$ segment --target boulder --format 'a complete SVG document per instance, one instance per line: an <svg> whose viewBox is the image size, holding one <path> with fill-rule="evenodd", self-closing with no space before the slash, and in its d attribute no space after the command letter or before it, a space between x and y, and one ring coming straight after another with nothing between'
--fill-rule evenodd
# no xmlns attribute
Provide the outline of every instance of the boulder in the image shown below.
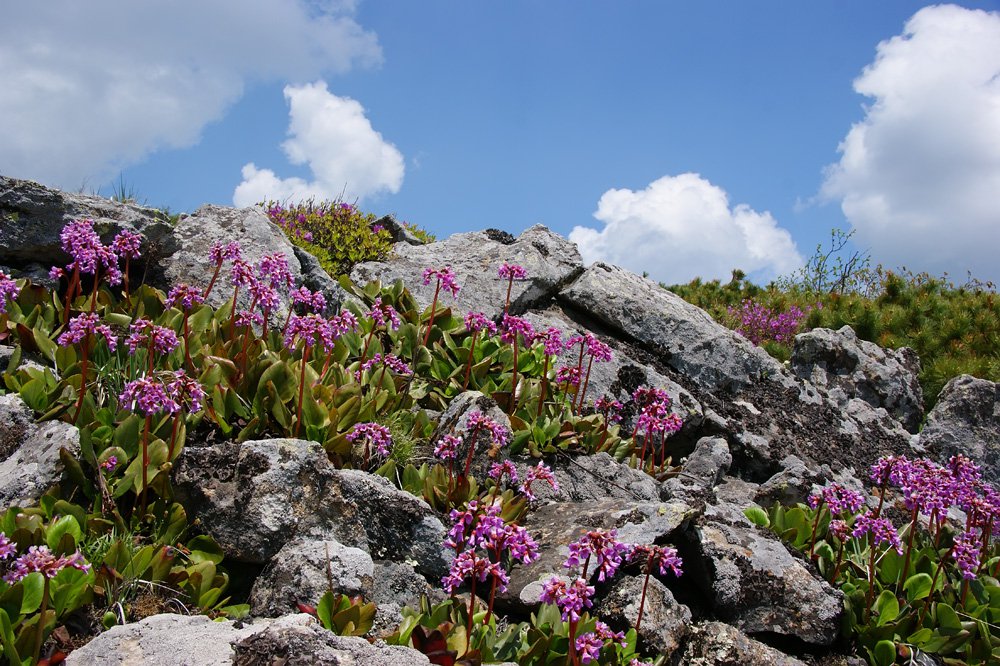
<svg viewBox="0 0 1000 666"><path fill-rule="evenodd" d="M937 451L942 460L956 454L963 454L981 466L985 478L995 485L1000 484L1000 384L966 375L962 375L949 381L941 391L937 402L928 415L926 424L920 435L920 446Z"/></svg>
<svg viewBox="0 0 1000 666"><path fill-rule="evenodd" d="M653 282L616 266L598 262L585 270L581 276L559 293L559 303L575 312L582 313L599 324L608 327L618 335L643 345L662 362L704 390L715 391L720 389L734 392L767 378L791 386L795 386L779 362L741 336L714 321L707 313Z"/></svg>
<svg viewBox="0 0 1000 666"><path fill-rule="evenodd" d="M617 530L617 537L620 542L642 544L663 543L670 540L699 514L696 509L680 502L629 502L622 500L605 499L586 502L555 502L544 505L529 514L524 523L524 527L539 545L539 558L528 567L515 567L511 573L508 590L502 597L503 601L523 610L538 607L543 582L553 575L565 575L563 564L569 552L568 545L591 530Z"/></svg>
<svg viewBox="0 0 1000 666"><path fill-rule="evenodd" d="M255 265L265 256L280 253L284 255L297 286L305 281L310 288L323 291L329 302L335 304L342 302L343 289L318 266L314 258L293 246L279 227L272 222L260 207L238 209L206 204L179 222L172 236L178 248L162 260L162 280L154 280L155 285L166 289L173 284L184 282L203 289L209 285L215 267L209 262L209 253L213 243L220 242L224 244L234 241L241 242L243 260ZM230 264L226 261L207 302L217 308L232 298L233 291L229 278ZM289 301L287 291L280 289L279 296L282 301L282 308L272 314L276 318L284 318ZM247 308L251 302L246 289L240 289L239 307ZM307 257L304 268L300 257Z"/></svg>
<svg viewBox="0 0 1000 666"><path fill-rule="evenodd" d="M49 421L36 424L32 412L17 394L5 394L0 396L0 507L20 506L25 507L37 504L43 494L62 480L64 468L60 458L60 449L64 448L77 458L80 453L79 432L77 428L60 421Z"/></svg>
<svg viewBox="0 0 1000 666"><path fill-rule="evenodd" d="M727 441L721 437L703 437L697 443L694 450L681 465L681 474L667 480L662 487L666 497L683 498L691 502L708 499L714 496L714 489L720 482L732 464L733 459Z"/></svg>
<svg viewBox="0 0 1000 666"><path fill-rule="evenodd" d="M97 232L105 243L109 243L119 231L126 230L143 235L143 260L132 264L137 268L144 262L152 266L176 248L172 235L173 228L166 214L161 211L130 203L124 203L92 195L74 194L48 188L34 182L0 176L0 262L20 269L39 262L46 270L54 265L65 265L70 259L61 249L60 233L65 224L76 219L94 219Z"/></svg>
<svg viewBox="0 0 1000 666"><path fill-rule="evenodd" d="M392 215L385 215L374 222L372 227L380 227L388 231L394 243L402 242L411 245L420 245L424 244L405 224L398 222Z"/></svg>
<svg viewBox="0 0 1000 666"><path fill-rule="evenodd" d="M720 622L702 622L691 625L680 662L688 666L806 666L806 662L784 654L765 644L750 638L737 628Z"/></svg>
<svg viewBox="0 0 1000 666"><path fill-rule="evenodd" d="M660 497L659 486L653 478L641 471L618 462L607 453L600 453L595 455L558 457L552 464L553 472L559 485L559 491L554 491L547 483L537 482L532 485L532 491L537 497L539 502L584 502L611 499L657 501ZM534 463L518 464L519 477L523 475Z"/></svg>
<svg viewBox="0 0 1000 666"><path fill-rule="evenodd" d="M645 584L645 599L642 618L638 634L646 647L662 655L670 655L681 645L693 617L689 608L677 602L668 588L655 577L650 575L647 586L645 576L626 576L617 579L603 598L595 604L594 613L612 627L631 628L636 623Z"/></svg>
<svg viewBox="0 0 1000 666"><path fill-rule="evenodd" d="M471 311L484 312L489 318L497 318L503 313L508 284L507 280L498 277L497 272L502 263L519 264L527 270L528 280L513 282L510 311L515 315L546 301L582 270L582 261L575 244L537 224L526 230L510 244L493 239L488 232L479 232L456 234L445 240L423 245L396 243L393 247L394 256L383 262L365 262L354 267L349 277L360 286L377 279L386 284L402 279L421 307L429 307L434 299L435 282L423 286L422 274L425 269L451 266L461 290L454 300L450 294L439 294L439 305L462 315Z"/></svg>
<svg viewBox="0 0 1000 666"><path fill-rule="evenodd" d="M774 538L762 536L740 513L740 507L715 507L696 529L696 558L685 558L685 572L704 594L711 613L749 634L775 634L800 640L810 645L829 646L838 638L841 617L844 611L842 594L823 581L817 580L802 562L792 556L781 542Z"/></svg>
<svg viewBox="0 0 1000 666"><path fill-rule="evenodd" d="M884 349L871 342L860 340L849 325L836 330L818 328L796 336L790 364L795 375L826 391L839 390L831 394L842 404L853 398L860 398L874 407L882 407L894 418L900 421L909 432L914 433L919 429L923 416L923 393L919 382L920 362L915 351L906 347L895 350Z"/></svg>
<svg viewBox="0 0 1000 666"><path fill-rule="evenodd" d="M66 666L132 666L140 664L144 666L232 666L234 653L231 643L260 631L270 624L270 620L257 621L252 624L227 621L216 622L205 615L160 614L148 617L138 622L115 626L97 636L84 646L73 651L66 660Z"/></svg>
<svg viewBox="0 0 1000 666"><path fill-rule="evenodd" d="M174 486L177 497L193 517L199 518L202 529L215 538L229 558L244 562L263 564L269 562L285 545L296 537L331 540L362 550L377 560L414 561L419 572L434 578L446 574L450 557L443 547L445 527L425 502L396 488L385 479L357 470L336 470L330 462L324 449L315 442L291 439L274 439L239 443L228 442L212 447L187 447L178 459L174 474Z"/></svg>
<svg viewBox="0 0 1000 666"><path fill-rule="evenodd" d="M411 648L377 643L373 644L361 637L339 636L321 626L315 619L308 615L294 615L281 618L270 623L262 630L233 641L233 666L364 666L426 666L431 664L426 656Z"/></svg>

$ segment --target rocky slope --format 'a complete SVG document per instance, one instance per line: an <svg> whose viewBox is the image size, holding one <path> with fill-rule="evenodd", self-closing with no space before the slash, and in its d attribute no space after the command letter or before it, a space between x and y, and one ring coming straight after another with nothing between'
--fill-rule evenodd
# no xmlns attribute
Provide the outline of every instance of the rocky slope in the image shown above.
<svg viewBox="0 0 1000 666"><path fill-rule="evenodd" d="M685 561L685 576L654 581L640 636L681 664L848 663L838 638L843 597L819 577L814 567L742 516L745 506L804 500L815 484L831 477L859 489L870 464L885 454L946 455L960 450L985 466L996 482L1000 392L995 384L965 377L952 381L918 436L922 416L915 354L891 352L857 340L850 329L800 334L788 368L691 305L645 278L603 263L585 267L574 244L538 225L513 238L495 231L463 233L429 245L396 244L392 259L355 266L353 282L402 280L425 308L435 291L421 282L423 268L450 265L463 289L449 305L455 312L482 311L497 317L508 285L495 277L502 261L525 265L530 279L514 282L511 309L541 327L556 326L568 334L591 332L614 350L614 361L594 367L587 395L616 397L632 416L631 392L642 384L666 389L685 425L677 436L683 473L661 483L604 455L553 461L561 491L543 494L524 525L541 543L541 560L515 572L502 604L511 612L527 612L539 604L540 580L558 569L568 543L590 528L615 528L626 542L677 545ZM71 655L68 664L183 663L427 664L417 652L333 636L294 611L296 600L315 600L327 586L327 561L332 563L334 589L374 600L381 609L376 629L391 629L402 605L416 603L423 593L438 597L449 556L440 546L447 528L427 504L369 473L334 469L320 446L301 440L189 443L173 474L179 500L225 550L226 560L259 572L251 588L252 623L210 623L199 617L157 616L107 632ZM261 210L205 206L173 226L157 211L54 190L0 176L0 267L43 282L48 265L66 262L59 248L59 230L70 218L93 217L107 240L122 228L140 232L151 249L135 270L161 289L176 280L207 284L206 258L211 241L241 240L253 257L284 251L300 281L338 303L346 296L309 256L293 248ZM0 498L7 504L36 500L61 475L58 446L79 436L63 423L31 424L30 413L16 396L0 396ZM623 574L602 589L596 613L614 626L633 615L642 579ZM442 419L456 419L480 397L463 396Z"/></svg>

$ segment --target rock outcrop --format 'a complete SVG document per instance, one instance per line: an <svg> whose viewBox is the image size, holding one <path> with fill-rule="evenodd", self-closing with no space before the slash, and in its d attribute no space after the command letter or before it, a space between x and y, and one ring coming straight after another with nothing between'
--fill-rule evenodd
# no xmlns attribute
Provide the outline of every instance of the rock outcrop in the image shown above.
<svg viewBox="0 0 1000 666"><path fill-rule="evenodd" d="M956 454L964 454L982 467L984 478L994 484L1000 484L1000 384L966 375L962 375L949 381L941 391L938 401L928 415L926 424L920 435L921 446L938 451L940 457L946 458Z"/></svg>

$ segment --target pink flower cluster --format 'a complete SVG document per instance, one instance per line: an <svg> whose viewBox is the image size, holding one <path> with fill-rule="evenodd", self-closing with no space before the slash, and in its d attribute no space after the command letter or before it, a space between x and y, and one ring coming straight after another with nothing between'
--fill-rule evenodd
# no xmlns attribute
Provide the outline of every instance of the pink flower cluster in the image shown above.
<svg viewBox="0 0 1000 666"><path fill-rule="evenodd" d="M79 551L66 556L57 556L46 545L30 546L26 552L12 562L8 571L3 577L4 582L11 586L32 573L38 572L48 579L52 579L62 570L69 567L86 572L90 570L90 566ZM5 534L0 533L0 559L7 559L15 553L14 544L8 540Z"/></svg>
<svg viewBox="0 0 1000 666"><path fill-rule="evenodd" d="M446 291L450 292L453 297L457 297L460 288L456 281L456 277L449 266L442 268L426 268L422 274L423 284L428 285L432 279L436 279L438 283L438 287Z"/></svg>
<svg viewBox="0 0 1000 666"><path fill-rule="evenodd" d="M206 394L198 381L189 377L182 369L157 375L147 376L127 383L119 398L119 403L123 408L130 409L148 416L163 412L175 414L185 409L192 414L200 410Z"/></svg>
<svg viewBox="0 0 1000 666"><path fill-rule="evenodd" d="M109 325L99 324L99 316L95 313L83 313L71 319L67 328L58 338L58 343L62 346L66 346L79 343L89 336L100 334L106 339L110 351L116 351L118 338L113 333Z"/></svg>
<svg viewBox="0 0 1000 666"><path fill-rule="evenodd" d="M167 307L174 307L179 305L182 310L186 312L191 310L194 306L204 303L204 298L201 290L184 283L176 284L170 291L166 303Z"/></svg>
<svg viewBox="0 0 1000 666"><path fill-rule="evenodd" d="M505 592L509 580L509 575L503 564L505 554L514 562L529 564L538 558L538 545L524 527L514 524L507 524L500 516L500 506L493 505L482 508L476 500L471 500L464 511L454 510L449 514L453 524L445 542L446 546L455 550L457 554L448 573L441 581L445 589L451 595L468 580L473 579L483 583L492 576L498 591Z"/></svg>
<svg viewBox="0 0 1000 666"><path fill-rule="evenodd" d="M0 270L0 314L6 313L7 304L8 300L12 301L18 297L20 290L16 282L11 276Z"/></svg>
<svg viewBox="0 0 1000 666"><path fill-rule="evenodd" d="M523 266L516 264L510 264L504 261L498 270L498 277L514 281L520 281L528 279L528 275L526 270Z"/></svg>
<svg viewBox="0 0 1000 666"><path fill-rule="evenodd" d="M497 330L496 324L485 316L482 312L468 312L464 319L466 329L470 332L476 333L485 329L492 335L496 334Z"/></svg>
<svg viewBox="0 0 1000 666"><path fill-rule="evenodd" d="M729 315L737 321L737 331L756 345L760 345L767 341L786 342L792 339L804 320L810 309L802 310L796 306L791 306L786 312L776 312L750 299L745 299L738 308L732 307L728 308Z"/></svg>
<svg viewBox="0 0 1000 666"><path fill-rule="evenodd" d="M131 354L135 354L140 346L147 348L150 352L163 355L169 354L180 344L175 332L171 329L153 324L150 320L140 318L131 324L130 329L131 333L125 341Z"/></svg>
<svg viewBox="0 0 1000 666"><path fill-rule="evenodd" d="M347 441L354 443L360 440L364 443L367 459L367 453L370 446L374 446L380 456L385 457L389 455L392 444L391 434L388 428L376 423L369 422L355 424L346 436Z"/></svg>
<svg viewBox="0 0 1000 666"><path fill-rule="evenodd" d="M73 259L65 268L54 267L50 272L50 277L56 279L75 272L92 275L102 268L109 284L116 285L122 281L122 274L118 266L119 257L116 251L115 246L123 249L129 257L138 256L138 237L130 232L124 231L118 234L111 246L104 246L93 227L95 221L88 219L71 220L61 231L60 236L62 249Z"/></svg>
<svg viewBox="0 0 1000 666"><path fill-rule="evenodd" d="M530 488L535 481L541 481L549 484L554 492L558 492L559 486L557 479L550 468L541 461L535 467L529 468L525 475L524 483L521 487L520 492L530 501L534 501L536 497Z"/></svg>

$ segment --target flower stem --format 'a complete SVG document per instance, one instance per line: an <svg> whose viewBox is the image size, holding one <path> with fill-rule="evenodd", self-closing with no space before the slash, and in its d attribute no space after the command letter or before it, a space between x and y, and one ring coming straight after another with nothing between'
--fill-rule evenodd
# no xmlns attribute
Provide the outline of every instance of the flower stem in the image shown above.
<svg viewBox="0 0 1000 666"><path fill-rule="evenodd" d="M466 369L465 377L463 385L463 391L467 390L471 375L471 371L476 341L478 335L478 331L474 331L472 337L469 352L469 356Z"/></svg>
<svg viewBox="0 0 1000 666"><path fill-rule="evenodd" d="M147 501L148 477L149 456L148 449L148 442L152 416L147 414L145 418L143 437L141 445L142 449L142 460L141 481L142 487L140 505L140 520L145 513Z"/></svg>
<svg viewBox="0 0 1000 666"><path fill-rule="evenodd" d="M302 409L304 390L305 372L309 354L310 348L307 344L303 350L301 361L300 380L297 408L297 416L296 425L293 437L297 438L301 429L302 415Z"/></svg>
<svg viewBox="0 0 1000 666"><path fill-rule="evenodd" d="M90 339L90 333L86 332L81 349L82 356L81 363L81 379L78 400L72 423L76 424L80 416L86 392L88 364L88 354Z"/></svg>
<svg viewBox="0 0 1000 666"><path fill-rule="evenodd" d="M440 278L438 278L430 312L430 316L424 338L423 342L423 346L427 346L434 320L437 301L441 284Z"/></svg>
<svg viewBox="0 0 1000 666"><path fill-rule="evenodd" d="M815 546L817 535L818 527L823 511L824 503L821 501L817 508L817 514L813 525L808 557L813 558L814 554Z"/></svg>
<svg viewBox="0 0 1000 666"><path fill-rule="evenodd" d="M42 644L43 635L46 624L45 617L48 610L49 594L49 578L43 575L43 593L38 620L33 650L33 658L31 663L38 663Z"/></svg>

